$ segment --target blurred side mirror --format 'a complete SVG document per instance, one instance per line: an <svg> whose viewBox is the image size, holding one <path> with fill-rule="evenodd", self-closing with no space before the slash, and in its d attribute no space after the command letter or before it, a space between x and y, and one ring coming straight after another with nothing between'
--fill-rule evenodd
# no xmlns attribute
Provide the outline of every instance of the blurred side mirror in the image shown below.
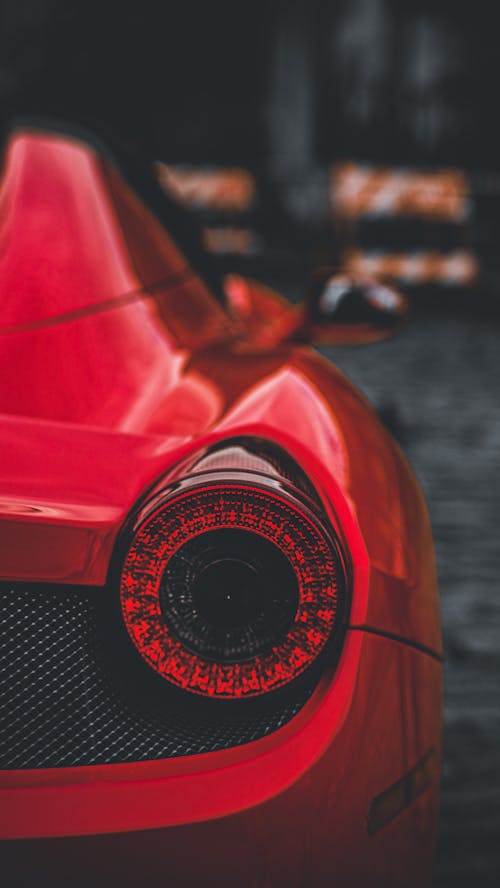
<svg viewBox="0 0 500 888"><path fill-rule="evenodd" d="M324 269L315 276L304 303L303 334L305 340L320 344L355 344L379 341L395 333L407 319L409 315L409 304L407 299L396 289L378 280L341 273L335 273L330 269Z"/></svg>
<svg viewBox="0 0 500 888"><path fill-rule="evenodd" d="M225 289L229 313L234 323L240 349L261 350L266 351L286 342L341 345L375 342L394 334L408 317L409 309L407 299L393 288L375 280L336 273L327 270L316 276L303 303L295 304L289 302L273 290L258 282L232 275L225 278Z"/></svg>

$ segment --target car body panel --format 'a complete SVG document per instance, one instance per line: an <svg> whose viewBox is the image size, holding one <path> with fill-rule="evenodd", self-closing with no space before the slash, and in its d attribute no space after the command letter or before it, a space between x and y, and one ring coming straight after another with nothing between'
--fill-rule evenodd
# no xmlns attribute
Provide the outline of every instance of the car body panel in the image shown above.
<svg viewBox="0 0 500 888"><path fill-rule="evenodd" d="M84 497L93 488L101 502L109 505L111 478L108 464L111 460L132 481L119 486L121 501L114 516L96 528L95 513L88 534L81 533L82 552L74 563L92 565L91 571L81 570L76 581L86 585L105 582L115 538L136 498L180 457L221 438L241 434L268 436L286 446L308 470L314 479L343 501L354 516L367 549L377 586L367 606L353 602L352 620L357 624L382 629L440 653L441 645L435 585L435 571L430 528L422 495L405 461L369 407L345 378L314 354L297 348L267 355L250 355L219 347L193 355L185 378L181 379L176 411L175 383L149 416L144 410L136 434L123 435L71 425L32 424L30 438L26 438L26 420L19 420L16 437L16 419L9 417L5 424L14 440L6 437L2 475L20 497L24 478L31 478L25 500L41 510L28 512L15 520L21 554L19 566L11 563L12 547L5 536L7 550L5 579L28 579L23 551L33 551L29 537L34 525L55 526L47 509L50 501L56 511L64 507L55 491L71 501L76 478L85 478ZM80 430L84 441L95 440L95 458L83 455L84 465L78 465L79 448L74 446ZM204 418L207 424L197 435L186 435L187 416ZM12 504L0 485L0 498L8 506L4 520L12 522ZM121 392L125 404L129 403L130 389L125 378L114 394ZM204 412L197 408L203 391L206 395ZM39 579L55 579L50 567ZM31 491L38 489L40 503L34 503ZM80 513L80 528L85 529L85 510ZM47 529L42 543L45 557L48 542ZM56 528L53 546L59 550ZM155 433L148 436L148 421ZM39 459L45 448L50 455ZM101 384L91 385L101 392Z"/></svg>
<svg viewBox="0 0 500 888"><path fill-rule="evenodd" d="M88 769L85 784L76 784L74 772L63 788L55 775L26 775L23 789L5 795L10 816L6 835L46 835L55 835L116 832L106 837L27 843L27 856L21 861L16 844L6 843L6 854L21 873L46 872L55 885L64 883L72 865L84 883L100 866L132 885L143 871L158 879L166 866L175 885L193 885L208 877L211 884L234 885L238 872L252 885L329 885L333 874L350 874L351 884L422 886L430 872L438 797L429 787L382 829L369 836L366 823L372 801L418 761L436 742L436 725L440 704L440 666L434 659L394 641L353 631L353 642L363 648L355 689L334 683L335 712L317 709L311 722L312 701L298 719L300 725L291 724L270 737L239 749L169 763L171 776L162 775L165 763L156 763L156 772L141 780L141 771L150 765L114 766L102 777L97 769ZM156 829L160 822L180 825L166 830ZM115 833L126 830L123 840ZM328 739L322 734L328 723Z"/></svg>
<svg viewBox="0 0 500 888"><path fill-rule="evenodd" d="M104 861L117 854L122 884L143 866L145 853L154 873L169 861L175 884L196 884L208 868L214 885L235 885L244 866L248 885L326 884L334 871L353 875L352 884L423 885L429 873L438 797L437 778L372 836L367 828L371 804L430 753L440 756L441 641L432 537L423 496L405 460L367 402L341 373L310 349L293 343L294 323L283 323L262 297L262 311L254 326L219 305L162 228L110 164L87 145L65 137L20 131L9 144L0 201L2 220L0 376L0 578L7 582L68 583L113 591L112 567L124 528L140 501L181 459L234 436L261 437L282 446L309 475L346 552L351 595L343 624L345 638L335 671L326 670L310 700L288 724L266 737L243 746L176 759L58 769L1 772L2 837L37 839L30 863L20 861L16 844L3 846L11 862L48 868L57 851L61 884L72 860ZM57 843L54 837L110 833L106 836ZM227 286L234 293L241 285L234 279ZM58 227L53 209L62 206Z"/></svg>
<svg viewBox="0 0 500 888"><path fill-rule="evenodd" d="M200 278L196 277L185 257L168 234L116 172L110 160L89 143L70 136L21 127L12 133L5 149L0 192L0 302L2 306L0 329L11 332L62 321L69 316L80 316L101 306L117 304L154 289L189 281L184 301L197 303L198 321L195 331L190 323L185 329L187 337L207 337L207 324L213 337L227 327L227 319ZM178 310L172 324L182 326L182 310Z"/></svg>

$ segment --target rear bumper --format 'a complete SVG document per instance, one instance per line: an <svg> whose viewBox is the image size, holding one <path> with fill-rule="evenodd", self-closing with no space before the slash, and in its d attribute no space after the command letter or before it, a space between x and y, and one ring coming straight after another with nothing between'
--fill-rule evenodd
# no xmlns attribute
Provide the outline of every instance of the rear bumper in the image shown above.
<svg viewBox="0 0 500 888"><path fill-rule="evenodd" d="M238 886L318 886L330 884L420 886L429 883L438 803L438 772L417 787L413 801L401 791L400 780L433 750L437 762L440 748L441 666L437 660L402 643L358 630L349 630L338 670L291 723L271 736L239 749L171 761L35 772L3 772L2 858L13 885L107 884L136 885L148 879L154 884ZM390 816L369 827L374 801L381 798ZM393 803L383 794L394 786Z"/></svg>

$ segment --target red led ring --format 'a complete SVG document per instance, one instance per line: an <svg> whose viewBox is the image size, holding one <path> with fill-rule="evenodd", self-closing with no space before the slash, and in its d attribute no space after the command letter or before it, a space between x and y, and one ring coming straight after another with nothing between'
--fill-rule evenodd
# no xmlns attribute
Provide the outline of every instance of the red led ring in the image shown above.
<svg viewBox="0 0 500 888"><path fill-rule="evenodd" d="M314 662L329 640L337 618L342 577L339 556L329 535L310 512L291 497L255 486L220 482L172 494L143 521L136 532L122 567L120 587L122 610L126 627L135 646L146 662L167 681L189 692L214 698L232 699L254 697L282 687L297 678ZM222 528L235 528L252 532L268 540L278 547L288 560L297 580L298 603L293 622L284 638L268 652L242 662L218 663L190 651L179 639L165 620L161 605L161 582L169 561L184 543L203 533Z"/></svg>

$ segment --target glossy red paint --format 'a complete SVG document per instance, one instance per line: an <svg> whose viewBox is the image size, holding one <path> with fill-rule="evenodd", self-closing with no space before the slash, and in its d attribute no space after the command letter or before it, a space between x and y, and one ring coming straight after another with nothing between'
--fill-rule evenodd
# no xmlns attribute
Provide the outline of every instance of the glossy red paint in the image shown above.
<svg viewBox="0 0 500 888"><path fill-rule="evenodd" d="M5 844L5 857L22 872L40 867L56 884L67 884L71 868L89 879L89 868L99 867L132 885L145 854L152 874L164 872L166 861L176 885L198 884L208 870L216 884L322 885L330 882L333 872L345 884L421 886L428 882L437 808L437 781L392 822L371 837L365 828L371 801L408 772L432 748L440 750L440 635L432 536L421 492L404 458L361 395L336 369L304 346L293 345L294 323L285 328L264 292L259 316L245 331L244 310L230 317L191 271L173 242L110 165L86 144L55 135L21 131L10 139L0 192L0 577L103 586L118 535L146 491L161 482L173 465L209 445L235 435L256 435L278 443L296 459L317 489L349 561L351 596L344 647L334 674L327 672L308 703L289 724L264 739L230 750L179 759L43 771L1 772L0 832L6 838L93 836L31 845L22 859L17 845ZM93 834L152 830L135 836L96 836ZM235 281L227 285L235 303Z"/></svg>
<svg viewBox="0 0 500 888"><path fill-rule="evenodd" d="M0 328L5 332L15 333L85 316L98 308L102 311L134 300L145 291L156 290L155 299L160 312L168 309L171 297L179 301L178 291L181 287L184 297L169 325L170 336L186 337L187 344L220 337L228 322L201 280L194 275L185 258L168 234L156 221L118 175L110 162L88 145L71 138L35 130L13 133L5 151L0 192L0 298L2 309ZM192 323L193 312L197 318L196 328Z"/></svg>
<svg viewBox="0 0 500 888"><path fill-rule="evenodd" d="M182 760L125 766L72 770L69 775L60 771L23 775L24 789L6 790L3 811L10 811L9 824L2 824L4 835L33 835L36 822L36 836L91 834L88 838L5 843L3 860L28 881L35 872L62 886L72 871L77 884L83 884L94 871L121 879L127 886L135 883L146 859L150 879L160 878L168 861L170 878L181 886L194 885L209 872L214 884L233 886L241 883L242 873L249 884L290 884L295 886L331 884L332 872L347 883L420 887L429 881L437 812L437 796L435 784L386 827L371 837L365 827L371 801L417 762L435 742L440 706L440 666L435 660L399 643L353 630L347 641L347 660L360 656L356 683L346 682L348 669L340 667L322 707L312 701L290 726L248 747ZM115 834L140 827L150 832ZM185 824L167 829L156 829L161 824ZM109 830L115 835L96 836Z"/></svg>

